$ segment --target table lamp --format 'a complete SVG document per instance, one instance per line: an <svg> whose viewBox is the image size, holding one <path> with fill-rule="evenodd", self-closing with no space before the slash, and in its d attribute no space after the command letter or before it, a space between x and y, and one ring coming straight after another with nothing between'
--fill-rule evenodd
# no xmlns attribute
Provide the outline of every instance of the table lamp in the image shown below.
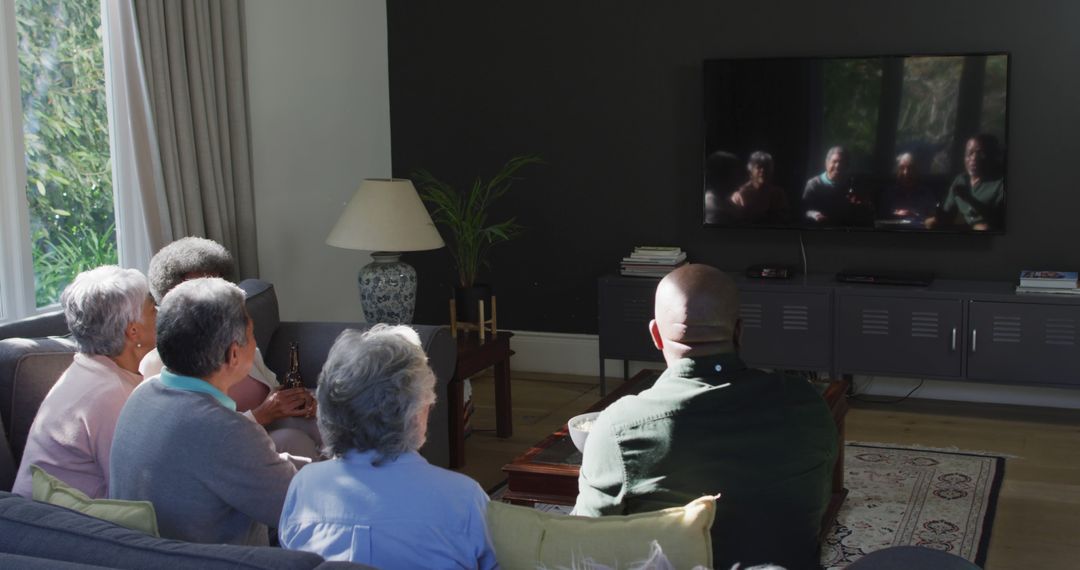
<svg viewBox="0 0 1080 570"><path fill-rule="evenodd" d="M417 283L415 268L399 260L400 252L437 249L445 245L411 181L404 179L365 179L346 207L326 240L327 245L348 249L371 251L373 262L361 268L358 279L361 302L366 322L373 323L407 324L411 322L414 313Z"/></svg>

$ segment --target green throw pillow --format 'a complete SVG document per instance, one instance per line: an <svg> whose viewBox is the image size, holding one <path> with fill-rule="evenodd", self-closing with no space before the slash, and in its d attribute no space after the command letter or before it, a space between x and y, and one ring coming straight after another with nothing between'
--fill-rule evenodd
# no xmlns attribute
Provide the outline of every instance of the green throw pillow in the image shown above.
<svg viewBox="0 0 1080 570"><path fill-rule="evenodd" d="M493 501L488 504L487 521L498 563L503 568L565 568L580 567L585 558L612 568L627 568L633 563L647 559L651 553L651 543L656 540L674 568L712 567L712 547L710 531L715 515L715 501L713 497L702 497L685 506L625 516L584 517L545 513L535 509Z"/></svg>
<svg viewBox="0 0 1080 570"><path fill-rule="evenodd" d="M33 499L77 511L134 530L140 531L155 537L160 537L154 508L151 502L104 499L90 499L87 495L56 478L36 465L31 464Z"/></svg>

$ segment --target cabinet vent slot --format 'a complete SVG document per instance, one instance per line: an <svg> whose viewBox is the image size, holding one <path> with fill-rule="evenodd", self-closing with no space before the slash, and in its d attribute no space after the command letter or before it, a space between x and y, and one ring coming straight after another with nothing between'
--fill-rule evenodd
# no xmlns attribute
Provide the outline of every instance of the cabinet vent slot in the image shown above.
<svg viewBox="0 0 1080 570"><path fill-rule="evenodd" d="M939 314L935 312L912 311L911 316L911 336L915 338L924 338L935 339L939 338Z"/></svg>
<svg viewBox="0 0 1080 570"><path fill-rule="evenodd" d="M861 312L861 334L866 335L889 335L889 311L885 309L863 309Z"/></svg>
<svg viewBox="0 0 1080 570"><path fill-rule="evenodd" d="M1021 317L1017 316L1010 316L994 315L992 326L992 341L999 343L1019 343L1021 339L1022 328L1021 323Z"/></svg>
<svg viewBox="0 0 1080 570"><path fill-rule="evenodd" d="M762 328L763 311L761 303L740 303L740 316L742 320L742 326L745 328Z"/></svg>
<svg viewBox="0 0 1080 570"><path fill-rule="evenodd" d="M1065 318L1046 318L1044 325L1044 335L1045 343L1050 345L1069 346L1074 346L1076 343L1076 324L1073 319Z"/></svg>
<svg viewBox="0 0 1080 570"><path fill-rule="evenodd" d="M785 330L797 330L804 331L809 330L809 308L804 305L783 305L782 310L782 328Z"/></svg>
<svg viewBox="0 0 1080 570"><path fill-rule="evenodd" d="M639 324L643 321L648 322L653 318L653 303L651 299L635 299L627 298L622 306L623 312L623 320L628 323Z"/></svg>

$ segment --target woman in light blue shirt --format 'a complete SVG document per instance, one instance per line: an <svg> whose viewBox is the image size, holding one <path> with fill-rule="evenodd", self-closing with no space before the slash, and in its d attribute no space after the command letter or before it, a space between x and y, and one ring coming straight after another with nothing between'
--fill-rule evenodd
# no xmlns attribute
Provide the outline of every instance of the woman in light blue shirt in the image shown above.
<svg viewBox="0 0 1080 570"><path fill-rule="evenodd" d="M346 331L336 340L321 373L317 392L319 428L330 460L305 467L291 482L280 520L279 537L282 547L313 552L329 560L353 561L383 568L497 568L485 517L488 497L475 481L463 475L430 465L417 451L425 441L429 411L435 400L435 379L416 333L407 326L377 325L366 332Z"/></svg>

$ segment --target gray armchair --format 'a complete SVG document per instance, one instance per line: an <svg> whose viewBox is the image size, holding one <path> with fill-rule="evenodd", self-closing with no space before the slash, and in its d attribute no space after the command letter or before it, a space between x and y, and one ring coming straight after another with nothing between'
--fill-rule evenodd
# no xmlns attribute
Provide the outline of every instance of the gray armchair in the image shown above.
<svg viewBox="0 0 1080 570"><path fill-rule="evenodd" d="M37 338L6 337L2 335L15 331L22 333L67 334L62 314L21 321L0 327L0 456L0 489L11 490L32 421L45 396L71 362L76 348L70 339L59 337ZM280 376L287 370L289 343L298 342L300 347L300 371L307 385L314 389L323 363L333 342L340 333L347 328L364 329L371 326L363 323L308 322L281 322L274 287L265 281L250 279L238 284L248 295L248 308L254 322L256 341L269 367ZM449 467L449 425L447 387L456 365L456 344L446 327L415 324L436 377L437 402L430 415L427 442L421 452L434 466Z"/></svg>

